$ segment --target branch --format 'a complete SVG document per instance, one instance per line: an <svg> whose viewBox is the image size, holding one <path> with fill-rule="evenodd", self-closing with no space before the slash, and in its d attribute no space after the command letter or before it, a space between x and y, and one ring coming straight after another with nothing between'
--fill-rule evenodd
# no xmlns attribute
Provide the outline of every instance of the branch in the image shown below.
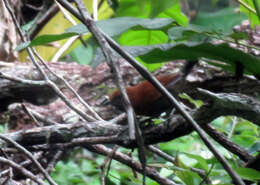
<svg viewBox="0 0 260 185"><path fill-rule="evenodd" d="M27 130L25 133L21 131L7 134L7 136L24 145L43 144L48 140L51 148L51 144L64 143L69 143L61 147L69 147L84 144L89 144L106 143L117 144L125 147L132 148L136 147L136 142L130 140L125 131L126 126L119 125L113 120L108 122L104 121L94 122L90 125L91 129L96 131L92 133L84 129L85 122L79 122L75 124L70 124L62 125L64 124L50 126ZM257 123L259 120L260 115L258 106L260 106L260 104L257 100L247 96L238 94L211 93L212 97L218 97L217 101L212 101L212 98L199 109L191 112L195 119L200 121L203 127L216 118L224 114L227 115L241 116L241 112L246 111L248 112L250 116L244 113L244 118L250 118L250 121ZM181 116L175 115L169 124L152 125L146 128L143 128L143 135L146 145L173 140L174 139L188 134L193 131L193 130L185 120ZM246 151L229 141L222 134L215 138L216 133L212 130L206 129L210 135L211 135L227 149L239 156L243 160L248 160L252 158ZM84 142L79 143L69 144L72 140L81 137L90 138ZM90 141L92 137L102 137L108 137L107 140L94 140ZM239 106L226 106L231 105L232 101ZM227 98L231 102L227 103ZM49 135L49 139L45 137ZM205 97L205 91L203 91L204 95ZM247 109L240 109L244 107ZM119 118L117 121L121 121ZM120 135L120 137L116 136Z"/></svg>
<svg viewBox="0 0 260 185"><path fill-rule="evenodd" d="M114 159L122 163L139 172L140 173L142 173L142 168L141 164L134 160L130 157L127 155L117 151L112 155L110 154L114 151L102 145L93 145L91 146L86 146L87 149L96 153L107 156L111 155L113 159ZM148 167L145 168L146 172L146 175L157 182L162 185L176 185L174 182L168 179L161 176L152 168Z"/></svg>
<svg viewBox="0 0 260 185"><path fill-rule="evenodd" d="M45 183L34 175L32 173L21 166L12 161L9 160L2 157L0 157L0 163L8 164L8 165L13 167L14 168L18 169L20 171L27 177L31 179L41 185L46 185L46 183Z"/></svg>
<svg viewBox="0 0 260 185"><path fill-rule="evenodd" d="M112 48L115 50L132 65L139 71L141 75L155 86L162 94L162 95L166 97L182 115L192 126L197 132L205 144L211 151L216 157L227 171L233 180L235 182L240 185L244 184L242 180L238 175L232 168L227 161L218 151L214 145L211 141L207 139L207 135L206 134L199 126L193 118L182 108L178 102L164 86L146 69L136 60L131 55L127 53L113 40L103 32L100 29L100 31ZM62 0L58 0L62 5L76 17L84 23L85 21L83 17L81 17L79 13L66 1Z"/></svg>
<svg viewBox="0 0 260 185"><path fill-rule="evenodd" d="M0 133L0 138L5 141L9 143L10 143L21 152L25 154L37 167L42 173L51 185L57 185L49 175L44 169L40 163L36 160L30 152L16 142L9 138L1 134Z"/></svg>

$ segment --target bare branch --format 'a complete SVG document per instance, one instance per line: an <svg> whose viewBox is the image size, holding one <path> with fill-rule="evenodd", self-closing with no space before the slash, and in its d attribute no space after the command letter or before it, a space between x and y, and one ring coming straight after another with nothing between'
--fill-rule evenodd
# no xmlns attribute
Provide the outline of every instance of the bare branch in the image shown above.
<svg viewBox="0 0 260 185"><path fill-rule="evenodd" d="M16 148L27 156L28 156L28 157L38 168L43 174L48 181L51 185L57 185L52 179L49 175L41 165L34 157L31 153L22 146L18 144L18 143L7 137L1 134L0 133L0 138L11 144Z"/></svg>
<svg viewBox="0 0 260 185"><path fill-rule="evenodd" d="M10 160L8 160L2 157L0 157L0 163L3 163L13 167L14 168L18 169L20 171L27 177L31 179L35 182L41 185L46 185L46 183L45 183L40 179L38 178L29 171L24 168L20 165L19 165L14 162Z"/></svg>

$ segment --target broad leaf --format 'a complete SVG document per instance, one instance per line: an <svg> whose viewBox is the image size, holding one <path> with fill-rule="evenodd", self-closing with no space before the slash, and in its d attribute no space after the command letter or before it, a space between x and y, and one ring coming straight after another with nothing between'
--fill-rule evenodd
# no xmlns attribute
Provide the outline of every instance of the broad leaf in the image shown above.
<svg viewBox="0 0 260 185"><path fill-rule="evenodd" d="M246 71L254 75L260 74L260 59L250 54L245 53L238 49L230 47L227 43L222 44L202 43L192 42L188 42L186 43L170 44L166 44L137 47L121 47L132 55L135 56L139 56L141 60L149 64L155 63L159 63L181 59L192 60L196 60L202 58L206 58L221 61L226 63L230 65L231 70L235 68L236 62L240 62L245 66ZM105 61L103 55L100 50L96 54L93 61L94 65L98 65L100 62ZM117 53L113 53L113 57L121 57Z"/></svg>
<svg viewBox="0 0 260 185"><path fill-rule="evenodd" d="M78 34L74 33L65 33L63 34L57 34L43 35L36 38L30 42L23 43L17 46L16 50L19 50L17 51L24 49L29 46L35 46L42 45L52 42L65 39L71 37Z"/></svg>
<svg viewBox="0 0 260 185"><path fill-rule="evenodd" d="M249 168L238 168L234 170L244 179L251 180L255 181L253 180L260 180L260 172L256 170Z"/></svg>
<svg viewBox="0 0 260 185"><path fill-rule="evenodd" d="M107 34L112 37L119 35L124 32L130 29L145 30L162 30L167 31L174 21L175 20L167 18L147 19L136 18L126 17L123 17L119 18L115 18L104 20L98 21L96 22L98 27ZM81 34L85 34L89 32L86 27L86 26L82 24L78 24L78 25L72 27L66 30L66 32L62 34L47 35L43 35L36 38L30 42L25 44L21 44L16 48L20 50L21 50L29 46L33 46L42 45L52 42L68 38L75 35Z"/></svg>
<svg viewBox="0 0 260 185"><path fill-rule="evenodd" d="M168 30L168 34L170 39L174 40L185 39L192 37L195 34L215 34L215 33L211 28L205 27L200 26L196 25L189 24L187 27L174 27Z"/></svg>
<svg viewBox="0 0 260 185"><path fill-rule="evenodd" d="M194 60L201 58L206 58L221 61L227 63L234 68L235 62L241 62L244 66L247 71L248 72L255 75L260 74L260 59L250 54L245 53L238 49L230 47L227 43L221 44L203 43L189 42L186 43L175 44L159 45L150 47L148 52L139 57L144 61L148 63L155 63L159 62L175 60L179 59ZM150 48L153 47L153 49Z"/></svg>
<svg viewBox="0 0 260 185"><path fill-rule="evenodd" d="M238 14L235 10L234 8L226 8L216 12L199 12L199 13L194 21L192 21L192 24L200 25L201 26L205 26L219 32L226 33L231 33L232 31L233 26L240 24L242 20L243 20L247 19L246 15L242 14L243 13Z"/></svg>
<svg viewBox="0 0 260 185"><path fill-rule="evenodd" d="M183 27L174 27L168 30L168 34L170 39L175 40L179 40L190 39L195 36L202 35L205 37L212 37L213 35L213 38L225 37L229 37L235 40L244 39L248 39L248 37L246 33L240 32L236 33L226 34L219 32L216 31L211 28L208 27L191 24L187 25L189 26Z"/></svg>
<svg viewBox="0 0 260 185"><path fill-rule="evenodd" d="M151 0L151 8L150 17L154 17L161 13L162 12L163 12L170 7L171 7L176 4L179 4L179 0ZM177 13L180 13L180 9L179 12Z"/></svg>
<svg viewBox="0 0 260 185"><path fill-rule="evenodd" d="M186 156L197 161L197 163L196 167L199 168L204 169L202 170L208 171L208 165L205 159L199 155L192 154L186 153L184 153Z"/></svg>
<svg viewBox="0 0 260 185"><path fill-rule="evenodd" d="M201 177L197 174L193 172L189 171L177 171L176 174L186 185L199 185L202 180Z"/></svg>
<svg viewBox="0 0 260 185"><path fill-rule="evenodd" d="M188 17L184 14L182 13L181 8L179 1L179 0L178 1L178 3L176 3L171 7L167 9L163 12L158 15L158 17L171 18L175 20L178 24L178 25L185 26L189 23ZM175 1L177 0L173 0Z"/></svg>
<svg viewBox="0 0 260 185"><path fill-rule="evenodd" d="M121 17L117 18L113 18L105 20L97 21L97 26L103 31L111 37L119 35L124 32L130 29L141 30L168 30L168 29L174 21L173 19L166 18L146 19L130 17ZM81 24L74 26L66 30L67 33L71 32L74 33L83 34L88 32L87 28L82 24Z"/></svg>
<svg viewBox="0 0 260 185"><path fill-rule="evenodd" d="M119 40L120 45L129 46L142 46L147 45L160 44L167 43L168 39L168 37L164 32L160 31L153 31L147 30L135 31L131 30L123 34L122 35Z"/></svg>
<svg viewBox="0 0 260 185"><path fill-rule="evenodd" d="M258 141L254 143L248 150L250 154L254 154L258 152L259 152L260 148L260 142Z"/></svg>

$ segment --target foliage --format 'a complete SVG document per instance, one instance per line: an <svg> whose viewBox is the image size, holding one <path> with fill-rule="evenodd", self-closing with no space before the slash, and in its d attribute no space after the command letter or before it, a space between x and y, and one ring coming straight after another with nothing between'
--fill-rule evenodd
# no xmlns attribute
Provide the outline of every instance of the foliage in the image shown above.
<svg viewBox="0 0 260 185"><path fill-rule="evenodd" d="M40 31L37 36L37 37L46 35L45 39L49 40L48 35L53 38L54 37L61 34L62 33L68 28L72 26L72 23L65 19L63 14L60 10ZM46 60L49 61L55 54L58 50L57 44L58 45L63 45L68 41L63 39L65 38L61 38L59 39L58 39L54 46L50 47L49 45L43 44L37 46L36 49L41 56L42 57ZM110 17L113 13L112 9L109 7L107 1L103 2L99 9L100 14L98 15L99 20L104 19ZM93 6L92 5L93 0L83 0L84 3L87 7L90 13L92 13L92 8L88 8ZM19 56L20 60L22 61L26 61L27 56L27 52L21 52ZM76 19L72 17L78 24L80 22ZM78 46L80 42L77 42L74 44ZM71 49L77 46L72 45L70 49ZM86 39L90 36L85 36ZM50 40L49 42L53 42L53 39L52 41ZM26 45L28 44L27 42Z"/></svg>
<svg viewBox="0 0 260 185"><path fill-rule="evenodd" d="M246 18L245 14L236 12L234 7L227 7L215 12L199 12L196 18L192 23L188 23L188 19L181 11L180 4L180 0L147 0L143 1L133 0L122 0L112 6L114 11L113 18L97 21L97 25L107 34L112 37L123 46L123 48L134 56L151 71L157 69L165 62L180 59L196 59L207 58L208 63L221 67L225 70L234 71L236 62L241 62L245 67L247 74L260 75L260 59L242 51L231 47L228 43L218 44L212 44L212 40L222 40L230 42L236 42L242 39L248 40L246 35L242 33L233 33L232 27ZM151 155L148 160L148 164L159 169L162 176L169 177L177 183L192 185L202 184L200 183L206 179L191 169L194 168L201 170L216 184L231 184L230 178L216 159L202 143L196 133L193 133L188 136L183 137L167 143L160 143L160 149L175 157L175 164L170 163L161 158L155 160ZM62 32L45 33L30 42L20 45L17 49L21 50L29 46L44 45L54 41L60 41L79 34L83 35L88 44L86 48L78 42L71 47L67 54L71 56L74 60L82 64L87 64L96 67L103 58L101 51L94 39L90 37L88 30L80 24L75 26L66 27ZM103 158L98 156L94 161L83 160L79 161L59 162L56 166L56 170L52 175L55 180L60 184L99 184L99 175L100 171L98 167ZM231 140L240 145L246 148L254 155L258 152L260 147L259 128L247 121L239 118L234 121L234 117L222 117L215 120L213 124L218 130L227 135L232 132L230 136ZM113 162L107 180L107 184L141 184L141 178L135 178L130 169L118 164L117 162ZM216 144L221 152L229 161L235 170L245 179L254 180L259 180L259 172L249 169L242 168L237 157L230 153L221 146ZM241 6L241 11L246 12L251 21L252 25L260 23L256 14L243 6ZM242 0L254 10L254 6L250 1ZM148 179L148 185L157 184L153 181ZM222 65L215 63L215 60L223 62ZM115 53L115 57L119 56Z"/></svg>
<svg viewBox="0 0 260 185"><path fill-rule="evenodd" d="M256 26L254 25L259 25L260 23L259 18L256 13L256 9L253 2L254 1L242 0L243 3L241 3L240 8L241 11L246 13L247 14L249 19L250 19L251 26L254 27ZM255 0L258 2L258 6L260 2L259 0Z"/></svg>

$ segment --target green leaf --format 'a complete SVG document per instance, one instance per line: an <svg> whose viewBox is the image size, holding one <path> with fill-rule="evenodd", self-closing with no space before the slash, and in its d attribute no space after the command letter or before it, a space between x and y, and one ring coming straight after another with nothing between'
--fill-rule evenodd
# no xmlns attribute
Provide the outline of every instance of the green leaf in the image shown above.
<svg viewBox="0 0 260 185"><path fill-rule="evenodd" d="M260 172L256 170L249 168L238 168L234 170L244 179L251 180L253 181L260 180Z"/></svg>
<svg viewBox="0 0 260 185"><path fill-rule="evenodd" d="M241 62L244 66L246 71L254 75L260 74L260 60L259 58L235 48L230 47L227 43L219 44L214 44L206 42L205 43L191 42L186 42L188 43L167 44L133 47L121 47L126 51L135 57L139 56L142 61L149 64L166 62L181 59L192 60L196 60L202 58L206 58L220 61L224 62L230 66L232 67L228 69L234 70L236 62ZM101 61L104 61L104 57L99 48L96 54L92 63L97 66ZM121 57L117 53L113 52L113 57Z"/></svg>
<svg viewBox="0 0 260 185"><path fill-rule="evenodd" d="M125 46L121 48L123 49L127 52L136 57L137 56L142 55L147 53L153 49L153 46L151 49L151 46ZM92 66L96 66L105 60L105 59L102 52L100 48L98 48L95 54L94 58L92 62ZM113 58L121 58L119 54L115 52L113 52L112 55Z"/></svg>
<svg viewBox="0 0 260 185"><path fill-rule="evenodd" d="M205 159L199 155L192 154L188 153L184 153L186 156L192 159L194 159L198 162L197 163L196 167L199 168L204 169L202 170L208 171L208 165Z"/></svg>
<svg viewBox="0 0 260 185"><path fill-rule="evenodd" d="M171 7L175 4L179 4L179 0L151 0L151 8L150 17L154 17L158 15L159 13L163 12L170 7Z"/></svg>
<svg viewBox="0 0 260 185"><path fill-rule="evenodd" d="M188 17L184 14L181 12L181 8L180 5L179 0L178 1L178 3L176 3L171 7L167 9L163 12L161 14L160 13L158 17L171 18L176 21L178 25L186 26L189 22Z"/></svg>
<svg viewBox="0 0 260 185"><path fill-rule="evenodd" d="M154 63L170 61L179 59L194 60L201 58L206 58L221 61L231 65L233 70L235 67L235 63L239 61L242 63L247 71L248 72L255 75L260 74L260 59L250 54L245 53L238 49L230 47L227 43L220 44L204 43L190 42L186 42L188 43L168 44L157 45L146 47L146 51L143 47L143 54L139 57L144 61L148 63Z"/></svg>
<svg viewBox="0 0 260 185"><path fill-rule="evenodd" d="M116 11L116 16L119 17L129 16L138 17L148 17L151 8L151 4L147 1L131 0L120 0L119 7Z"/></svg>
<svg viewBox="0 0 260 185"><path fill-rule="evenodd" d="M143 62L140 58L137 58L138 62L140 63L150 71L152 72L160 68L161 66L162 68L163 63L155 63L151 64Z"/></svg>
<svg viewBox="0 0 260 185"><path fill-rule="evenodd" d="M219 32L226 33L231 33L232 31L233 26L240 24L242 20L243 20L247 19L246 15L242 14L243 13L238 14L235 10L234 8L225 8L221 10L216 12L199 12L199 13L194 21L192 21L192 24L194 24L207 27Z"/></svg>
<svg viewBox="0 0 260 185"><path fill-rule="evenodd" d="M140 45L142 46L147 45L158 44L167 43L168 39L168 37L164 32L160 31L153 31L147 30L135 31L131 30L123 34L122 35L119 40L120 45L131 46L136 46Z"/></svg>
<svg viewBox="0 0 260 185"><path fill-rule="evenodd" d="M124 32L130 29L144 30L148 29L149 30L162 30L167 31L174 21L174 20L168 18L146 19L136 18L126 17L123 17L119 18L115 18L104 20L98 21L96 22L98 27L107 34L112 37L119 35ZM20 44L17 48L21 50L29 46L33 46L42 45L52 42L68 38L75 35L88 33L89 32L86 27L82 24L78 24L78 25L72 27L66 30L66 32L61 34L47 35L43 35L36 38L29 43L24 44Z"/></svg>
<svg viewBox="0 0 260 185"><path fill-rule="evenodd" d="M199 185L202 180L199 175L193 172L189 171L177 171L176 174L185 184L186 185Z"/></svg>
<svg viewBox="0 0 260 185"><path fill-rule="evenodd" d="M245 7L241 4L240 5L240 11L246 13L248 17L248 18L250 21L251 27L253 27L254 29L255 25L260 25L260 22L257 15L255 14L257 13L254 13L247 8ZM243 0L241 1L245 4L250 8L255 11L253 1ZM259 0L258 0L258 5L260 2Z"/></svg>
<svg viewBox="0 0 260 185"><path fill-rule="evenodd" d="M254 143L248 150L250 154L254 154L258 152L259 152L260 148L260 141L258 141Z"/></svg>
<svg viewBox="0 0 260 185"><path fill-rule="evenodd" d="M31 41L30 46L43 45L47 43L53 42L54 41L61 40L71 37L78 34L74 33L63 33L65 34L61 34L47 35L43 35L38 37Z"/></svg>
<svg viewBox="0 0 260 185"><path fill-rule="evenodd" d="M83 173L81 171L78 165L75 163L71 161L67 162L69 163L58 162L55 168L56 169L52 174L52 176L57 183L59 184L68 185L76 183L77 184L84 184L84 180L83 179L85 178Z"/></svg>
<svg viewBox="0 0 260 185"><path fill-rule="evenodd" d="M257 126L251 122L246 120L240 119L240 121L238 121L235 128L235 132L238 133L245 134L249 134L253 136L259 137L259 135L258 126Z"/></svg>
<svg viewBox="0 0 260 185"><path fill-rule="evenodd" d="M243 146L244 147L248 147L252 146L257 140L259 138L254 136L243 134L245 135L233 135L231 139L232 139L232 141L239 145Z"/></svg>
<svg viewBox="0 0 260 185"><path fill-rule="evenodd" d="M196 25L192 24L187 25L189 26L183 27L174 27L168 30L168 34L170 39L175 40L191 40L193 37L198 36L204 36L202 37L205 41L205 38L211 38L209 37L216 38L221 38L225 39L228 37L235 40L239 40L244 39L248 40L248 36L246 33L240 32L228 34L225 34L221 32L218 32L209 27Z"/></svg>
<svg viewBox="0 0 260 185"><path fill-rule="evenodd" d="M24 49L30 45L30 42L28 41L26 42L24 42L18 45L15 49L15 51L20 51Z"/></svg>
<svg viewBox="0 0 260 185"><path fill-rule="evenodd" d="M94 56L96 49L98 46L97 42L93 39L95 38L90 38L88 41L86 48L85 46L81 44L76 48L70 52L70 55L74 61L78 62L79 64L88 65L90 64Z"/></svg>
<svg viewBox="0 0 260 185"><path fill-rule="evenodd" d="M234 39L235 40L243 40L241 39L248 40L249 39L247 34L243 32L239 32L235 33L232 33L228 36Z"/></svg>
<svg viewBox="0 0 260 185"><path fill-rule="evenodd" d="M209 33L211 34L215 34L215 33L212 29L207 27L201 26L190 24L186 27L174 27L168 30L168 34L170 39L174 40L185 39L183 38L187 39L187 37L190 37L194 35L195 34L205 34Z"/></svg>
<svg viewBox="0 0 260 185"><path fill-rule="evenodd" d="M141 30L168 30L168 29L174 21L173 19L165 18L148 19L129 17L120 17L118 18L113 18L105 20L98 21L96 22L98 27L107 34L112 37L119 35L124 32L130 29ZM88 32L87 28L82 24L78 24L78 25L72 27L66 30L66 32L70 33L70 32L79 34L83 34Z"/></svg>
<svg viewBox="0 0 260 185"><path fill-rule="evenodd" d="M204 103L200 100L196 100L191 97L187 94L185 93L181 93L183 94L179 94L179 97L183 99L187 100L191 103L197 107L195 108L200 108L203 104Z"/></svg>
<svg viewBox="0 0 260 185"><path fill-rule="evenodd" d="M35 25L35 20L31 20L33 21L30 21L24 25L22 27L22 31L25 32L29 32L31 28Z"/></svg>
<svg viewBox="0 0 260 185"><path fill-rule="evenodd" d="M175 20L180 25L187 25L188 23L188 18L181 12L180 1L181 0L147 0L143 1L133 0L121 0L115 16L120 17L125 17L129 16L136 17L141 17L143 18L152 17L171 18Z"/></svg>
<svg viewBox="0 0 260 185"><path fill-rule="evenodd" d="M61 34L46 35L42 35L36 38L30 42L23 43L17 46L16 50L18 50L19 51L24 49L29 46L33 46L44 45L48 43L64 39L77 35L77 33L65 33Z"/></svg>
<svg viewBox="0 0 260 185"><path fill-rule="evenodd" d="M199 142L191 136L184 136L179 138L178 138L169 142L164 143L160 143L160 149L170 154L174 153L176 151L184 152L185 151L190 151L195 142Z"/></svg>

